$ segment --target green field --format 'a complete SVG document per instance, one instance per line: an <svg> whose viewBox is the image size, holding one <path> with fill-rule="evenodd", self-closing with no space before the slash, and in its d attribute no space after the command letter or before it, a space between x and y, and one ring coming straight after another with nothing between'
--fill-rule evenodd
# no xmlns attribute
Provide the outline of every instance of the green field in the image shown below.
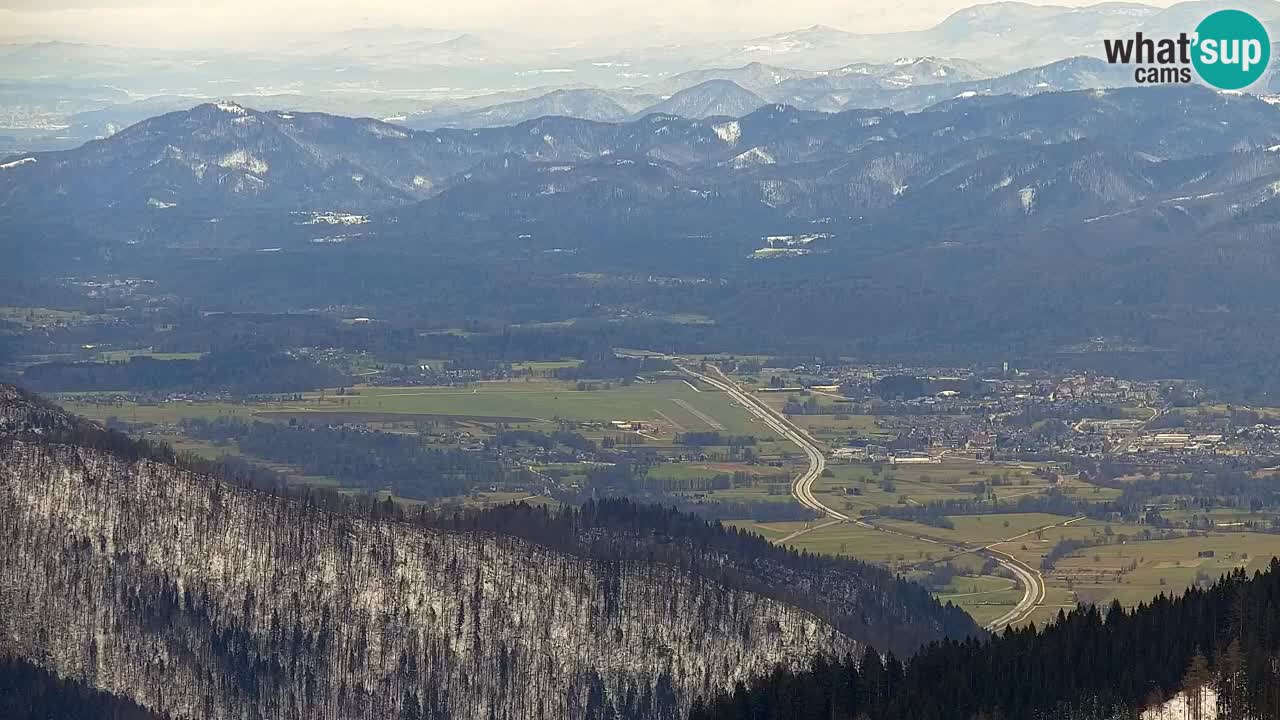
<svg viewBox="0 0 1280 720"><path fill-rule="evenodd" d="M1004 541L1052 525L1068 521L1073 518L1043 513L1010 513L981 515L949 516L954 528L935 527L914 522L886 519L875 520L876 524L903 532L933 537L960 544L983 545ZM1027 537L1035 538L1033 534Z"/></svg>
<svg viewBox="0 0 1280 720"><path fill-rule="evenodd" d="M52 326L63 326L76 324L86 320L90 317L79 311L66 311L46 308L30 307L0 306L0 321L7 321L27 327Z"/></svg>
<svg viewBox="0 0 1280 720"><path fill-rule="evenodd" d="M1020 586L1012 579L997 576L981 575L957 577L948 587L938 589L934 594L940 602L949 602L964 609L980 624L985 624L1002 616L1020 601L1024 594Z"/></svg>
<svg viewBox="0 0 1280 720"><path fill-rule="evenodd" d="M342 397L329 394L322 402L316 394L309 394L301 407L310 410L464 416L525 417L540 421L570 420L582 422L640 421L667 426L677 430L705 431L716 429L712 423L722 426L725 432L748 434L757 429L744 410L737 408L723 393L697 392L681 382L663 382L625 386L615 385L608 389L578 390L570 383L547 380L480 382L464 388L410 388L378 387L360 388L357 395ZM705 417L689 410L690 405Z"/></svg>
<svg viewBox="0 0 1280 720"><path fill-rule="evenodd" d="M68 411L94 420L105 420L113 417L124 421L155 424L175 424L183 419L194 418L240 417L249 418L258 410L280 410L287 406L281 403L245 403L174 401L152 404L142 404L130 402L110 403L89 402L65 394L58 404Z"/></svg>
<svg viewBox="0 0 1280 720"><path fill-rule="evenodd" d="M1273 556L1280 555L1280 536L1243 532L1239 533L1214 533L1207 536L1117 544L1085 549L1072 556L1059 561L1051 577L1055 586L1070 586L1081 601L1101 604L1117 599L1128 606L1147 600L1160 593L1179 593L1198 579L1212 581L1230 570L1241 568L1251 572L1265 568ZM1214 558L1202 558L1198 556L1201 551L1214 551Z"/></svg>
<svg viewBox="0 0 1280 720"><path fill-rule="evenodd" d="M990 488L1001 502L1012 502L1023 496L1042 493L1050 486L1047 481L1031 474L1035 467L1024 464L981 463L962 458L948 458L939 463L877 466L864 462L827 464L831 476L821 478L814 484L814 494L827 505L842 510L856 512L897 505L924 505L938 501L975 499L974 488L980 483L991 484L996 477L1007 478L1010 484ZM1061 483L1065 491L1084 493L1083 497L1092 498L1093 486L1086 486L1075 480L1067 480Z"/></svg>
<svg viewBox="0 0 1280 720"><path fill-rule="evenodd" d="M573 383L535 379L478 383L464 387L438 388L406 387L356 387L356 394L339 396L336 392L307 393L302 402L241 403L177 401L146 405L132 403L100 404L68 399L61 404L70 411L97 419L112 417L139 422L171 424L190 417L251 416L257 412L309 413L314 412L360 413L508 418L517 417L548 423L560 420L606 423L613 420L638 420L670 432L718 430L728 434L766 433L766 429L722 392L699 392L682 382L675 381L613 386L609 389L577 390Z"/></svg>
<svg viewBox="0 0 1280 720"><path fill-rule="evenodd" d="M814 552L858 558L865 561L898 568L942 557L948 553L947 548L929 543L847 523L839 523L813 530L788 542L789 546ZM774 528L790 528L792 532L804 527L806 523L767 523Z"/></svg>

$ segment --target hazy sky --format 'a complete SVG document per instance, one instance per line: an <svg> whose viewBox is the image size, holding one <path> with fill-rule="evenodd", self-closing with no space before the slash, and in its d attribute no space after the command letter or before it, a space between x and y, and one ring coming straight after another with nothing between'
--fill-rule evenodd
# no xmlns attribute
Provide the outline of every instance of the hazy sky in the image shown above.
<svg viewBox="0 0 1280 720"><path fill-rule="evenodd" d="M851 31L877 32L925 27L974 1L955 0L543 0L0 0L0 37L11 40L54 39L173 47L186 44L229 46L252 44L275 33L335 30L355 26L408 25L475 31L494 30L552 38L561 42L574 37L651 33L658 27L673 32L760 35L823 23ZM1087 5L1095 0L1062 0L1034 4Z"/></svg>

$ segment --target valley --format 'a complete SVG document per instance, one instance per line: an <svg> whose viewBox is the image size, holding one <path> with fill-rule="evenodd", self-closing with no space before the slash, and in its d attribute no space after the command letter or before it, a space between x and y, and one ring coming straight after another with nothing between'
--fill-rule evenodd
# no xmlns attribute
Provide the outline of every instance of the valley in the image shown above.
<svg viewBox="0 0 1280 720"><path fill-rule="evenodd" d="M1280 711L1280 191L1280 0L1055 5L1032 2L733 5L713 3L265 3L166 4L55 0L0 9L0 717L4 720L1194 720L1276 720Z"/></svg>
<svg viewBox="0 0 1280 720"><path fill-rule="evenodd" d="M1143 483L1158 487L1154 473L1204 472L1219 458L1247 458L1259 468L1274 462L1267 444L1244 439L1254 428L1224 433L1212 402L1163 412L1212 423L1214 432L1173 433L1142 429L1143 406L1161 406L1171 388L1106 378L1055 378L1026 373L1008 384L1009 407L1034 416L1030 434L1010 435L1017 426L982 420L1003 402L998 395L964 400L964 391L942 390L927 401L940 407L874 401L875 410L842 393L858 394L849 380L808 385L805 376L876 377L884 388L912 388L902 369L759 367L763 359L674 358L633 352L636 375L590 380L557 380L556 374L582 372L581 361L512 363L508 377L438 386L359 385L300 393L286 399L231 402L176 396L139 401L126 392L64 394L63 408L215 460L227 454L256 464L297 486L390 497L405 503L467 508L512 501L558 506L603 492L620 492L674 504L797 549L864 560L927 583L939 600L960 605L984 625L1043 624L1080 602L1137 604L1153 596L1213 580L1227 568L1263 568L1280 549L1275 530L1280 504L1243 498L1217 494L1207 506L1200 491L1158 491L1135 506L1127 497ZM341 469L263 446L254 424L288 433L323 427L402 438L431 452L469 455L453 491L389 480L401 471L385 465L383 485L358 482ZM1017 398L1031 386L1053 396L1081 381L1066 405ZM1113 479L1098 475L1096 458L1124 469ZM934 387L975 387L957 374ZM930 434L916 449L897 450L922 433ZM1265 410L1249 410L1249 417L1270 417ZM1188 454L1200 436L1201 455ZM1089 420L1088 412L1118 420ZM1047 435L1048 422L1064 428Z"/></svg>

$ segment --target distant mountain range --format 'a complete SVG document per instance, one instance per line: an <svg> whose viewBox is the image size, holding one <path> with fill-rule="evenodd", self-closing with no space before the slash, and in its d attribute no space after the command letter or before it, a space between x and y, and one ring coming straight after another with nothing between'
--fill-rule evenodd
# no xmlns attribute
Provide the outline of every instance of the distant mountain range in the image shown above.
<svg viewBox="0 0 1280 720"><path fill-rule="evenodd" d="M1081 7L1073 7L1004 2L977 5L957 11L938 24L925 30L876 34L861 34L819 25L804 29L753 39L730 50L716 60L731 64L758 61L811 69L836 66L855 60L881 62L905 55L934 55L965 58L1006 71L1078 55L1101 56L1103 39L1128 35L1140 30L1153 37L1192 30L1202 17L1217 9L1226 7L1247 10L1273 28L1280 16L1280 4L1272 0L1245 0L1241 2L1224 2L1220 0L1195 0L1164 8L1129 2L1107 2Z"/></svg>
<svg viewBox="0 0 1280 720"><path fill-rule="evenodd" d="M1186 86L986 96L961 93L922 112L852 110L829 115L771 103L751 110L761 99L729 81L709 81L668 99L670 108L694 114L751 111L699 121L659 111L619 124L552 116L493 129L417 131L374 120L310 113L260 112L232 104L210 104L149 119L108 138L70 151L18 155L0 162L0 211L11 215L106 211L125 217L174 211L216 214L243 208L362 212L423 202L422 211L451 218L538 217L681 211L813 218L864 215L911 224L927 217L942 225L1005 217L1009 222L1041 221L1054 216L1081 222L1180 195L1195 197L1241 187L1280 170L1280 110L1259 99Z"/></svg>
<svg viewBox="0 0 1280 720"><path fill-rule="evenodd" d="M943 345L973 353L1052 354L1105 335L1145 349L1144 368L1160 377L1234 377L1253 389L1271 387L1275 304L1275 219L1280 216L1280 109L1262 98L1190 85L991 95L965 90L913 113L882 108L823 113L771 102L740 117L687 118L660 112L617 123L551 116L496 128L416 130L375 120L214 104L159 116L73 150L0 157L0 221L8 230L3 250L20 267L63 278L68 270L160 279L175 293L205 292L219 303L267 302L298 311L356 299L347 288L400 280L395 296L422 294L423 273L450 258L471 268L459 286L486 289L465 304L517 323L567 278L588 284L603 276L696 278L693 287L718 289L678 307L714 318L718 346L774 342L870 353L910 353ZM498 269L539 283L520 294L489 285ZM282 282L294 292L281 301Z"/></svg>
<svg viewBox="0 0 1280 720"><path fill-rule="evenodd" d="M1094 58L1077 57L994 77L981 67L966 61L931 57L905 58L886 64L859 63L825 71L809 72L755 63L736 68L702 70L682 74L635 91L579 90L556 90L528 100L463 109L456 112L438 111L408 116L404 124L417 129L496 127L554 114L610 122L643 117L652 113L665 113L695 119L717 116L741 116L767 104L786 104L800 109L833 112L855 108L889 108L912 111L961 96L1014 94L1023 95L1054 91L1133 86L1131 72ZM637 106L665 91L672 91L663 99Z"/></svg>
<svg viewBox="0 0 1280 720"><path fill-rule="evenodd" d="M758 101L724 83L702 89L698 100L670 98L712 80L729 81L763 101L825 111L862 107L918 109L960 93L989 91L985 87L963 85L1000 77L990 94L1130 84L1124 69L1073 61L1080 74L1059 80L1052 69L1067 58L1100 58L1104 39L1142 31L1155 37L1189 30L1209 12L1228 5L1220 0L1195 0L1164 8L1118 1L1077 8L1002 2L964 8L927 29L869 35L820 25L751 39L673 35L649 48L623 36L553 48L537 38L451 31L439 28L367 28L317 36L249 52L171 51L53 42L0 46L0 113L8 113L12 129L0 129L0 150L59 148L107 134L154 114L185 108L214 97L264 109L303 109L393 119L419 129L494 127L550 114L613 122L673 109L667 102L682 103L688 115L740 114ZM1273 37L1280 37L1280 1L1249 0L1229 6L1245 8L1272 26ZM1027 68L1041 68L1031 83L1024 83ZM1275 89L1270 77L1258 89Z"/></svg>

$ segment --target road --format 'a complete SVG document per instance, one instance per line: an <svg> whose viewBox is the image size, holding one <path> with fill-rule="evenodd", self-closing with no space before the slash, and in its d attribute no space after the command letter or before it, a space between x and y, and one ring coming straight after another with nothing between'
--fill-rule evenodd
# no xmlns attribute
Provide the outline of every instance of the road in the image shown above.
<svg viewBox="0 0 1280 720"><path fill-rule="evenodd" d="M757 398L741 389L713 364L707 366L718 378L699 372L677 362L676 367L706 383L729 394L734 400L784 438L801 448L808 460L810 466L791 483L791 494L804 506L831 518L831 521L811 526L786 537L778 542L785 542L809 531L834 524L839 521L851 522L859 526L899 535L928 543L952 546L937 539L889 529L850 517L823 504L812 492L813 483L822 475L826 460L822 450L808 433ZM1024 590L1023 596L1009 612L987 625L987 629L992 631L1023 622L1045 600L1046 588L1040 572L1006 552L995 549L995 543L975 551L984 556L993 559L1011 573ZM1075 519L1031 531L1001 542L1009 542L1045 529L1078 521L1083 518Z"/></svg>
<svg viewBox="0 0 1280 720"><path fill-rule="evenodd" d="M836 520L849 521L850 517L822 504L812 493L812 485L821 476L826 464L825 454L812 438L804 431L755 397L743 391L714 365L708 366L718 378L692 369L684 365L676 364L681 370L724 392L781 436L799 447L806 455L809 465L791 484L791 492L802 505Z"/></svg>

